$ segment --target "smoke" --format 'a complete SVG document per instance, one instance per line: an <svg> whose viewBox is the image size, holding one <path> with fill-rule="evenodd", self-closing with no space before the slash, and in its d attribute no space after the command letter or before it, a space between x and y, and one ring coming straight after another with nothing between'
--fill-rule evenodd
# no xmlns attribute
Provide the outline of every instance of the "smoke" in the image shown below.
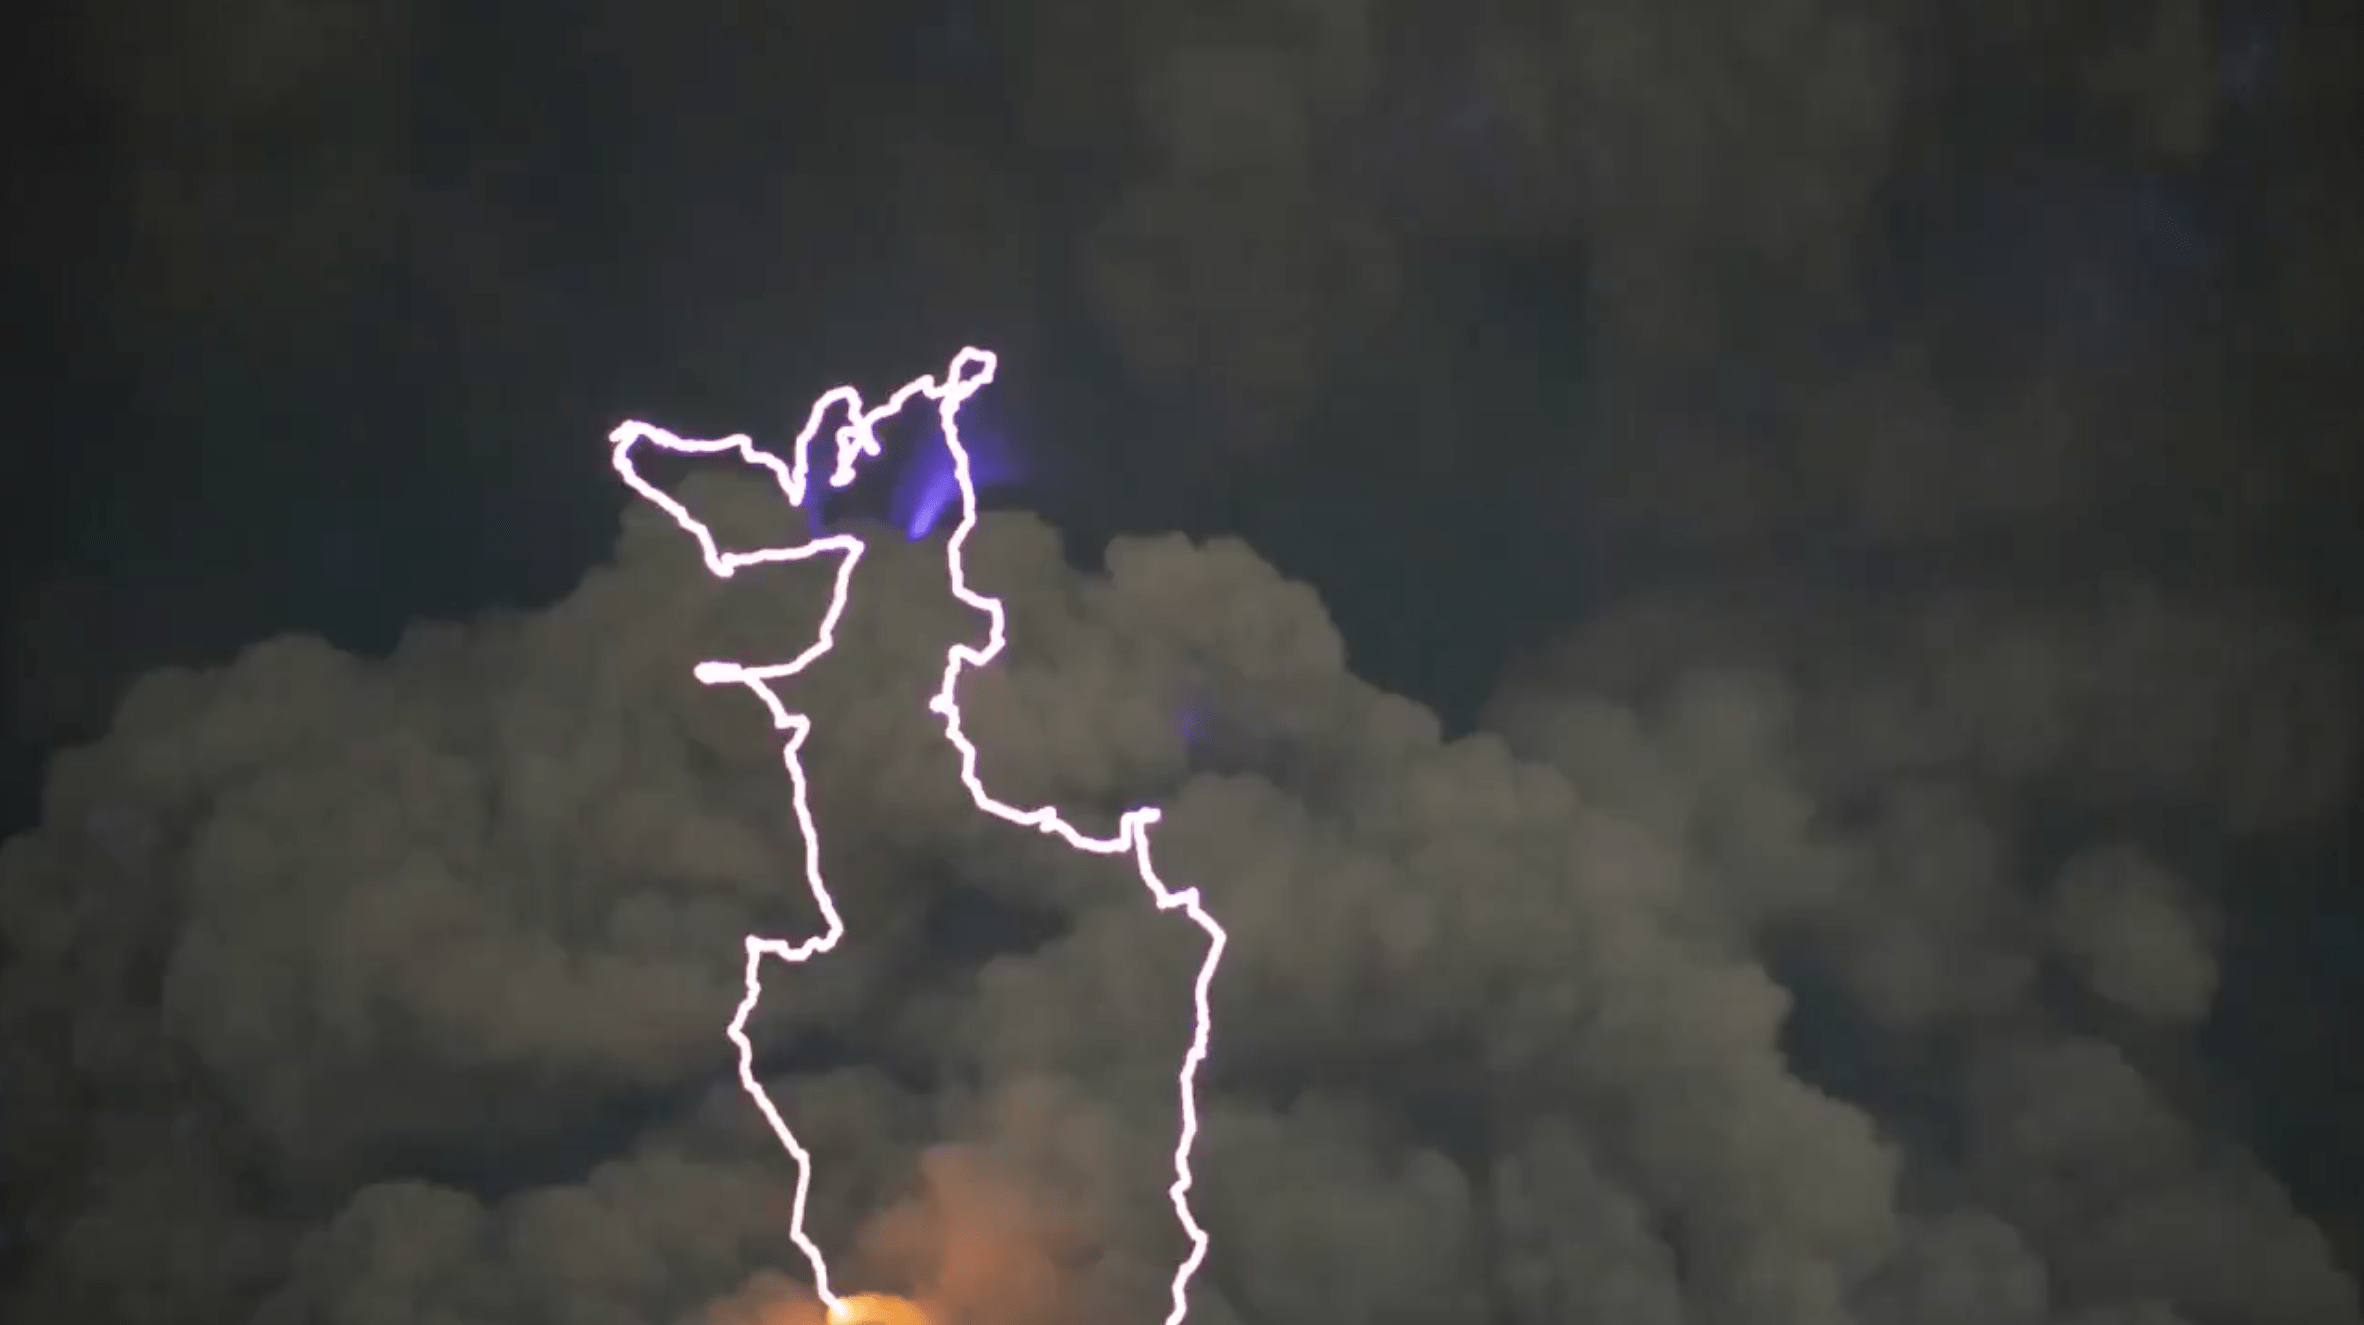
<svg viewBox="0 0 2364 1325"><path fill-rule="evenodd" d="M2188 1024L2206 1015L2219 980L2211 928L2184 886L2137 849L2104 846L2085 851L2068 863L2054 884L2048 910L2054 950L2074 967L2090 991L2141 1017Z"/></svg>
<svg viewBox="0 0 2364 1325"><path fill-rule="evenodd" d="M889 1210L864 1231L856 1256L868 1279L906 1284L927 1321L956 1325L1057 1325L1077 1318L1077 1305L1069 1300L1076 1267L1092 1252L1092 1238L1082 1229L1062 1228L1027 1189L995 1171L991 1158L975 1151L949 1147L932 1150L921 1159L919 1194L915 1202Z"/></svg>
<svg viewBox="0 0 2364 1325"><path fill-rule="evenodd" d="M2329 436L2351 415L2364 177L2346 143L2359 48L2305 5L1572 5L945 5L887 41L841 17L600 6L562 40L529 26L475 42L419 7L245 6L225 19L166 1L81 14L63 70L121 140L72 301L138 360L155 451L52 447L157 482L76 536L174 549L169 577L69 564L9 600L10 735L52 747L36 825L0 844L0 1315L23 1320L344 1325L809 1321L786 1212L792 1174L729 1074L744 933L813 933L774 732L746 695L695 684L697 659L792 657L823 610L826 572L776 568L713 581L674 526L639 509L566 593L482 588L489 566L581 567L614 493L576 410L668 411L759 432L816 377L907 361L884 324L1014 347L1012 384L1111 370L1106 413L1042 432L1126 475L1082 519L989 515L970 570L1010 603L1011 651L963 692L989 786L1104 831L1124 806L1159 802L1158 864L1229 926L1195 1202L1215 1247L1192 1298L1195 1321L2336 1325L2359 1320L2352 1030L2322 995L2355 966L2336 929L2358 779L2358 629L2334 555L2364 472ZM975 815L926 703L948 642L973 636L925 535L942 476L920 460L865 564L837 654L794 687L847 943L771 986L754 1028L760 1076L817 1155L814 1232L857 1281L983 1325L1158 1317L1180 1235L1165 1197L1195 935L1151 913L1131 877ZM1178 522L1155 498L1294 473L1324 501L1185 515L1243 537L1117 537L1079 570L1063 542ZM371 649L271 629L315 559L338 611L450 612ZM805 523L767 487L701 471L676 489L718 530L771 544ZM1537 645L1467 731L1379 679L1493 666L1506 641ZM294 555L213 491L261 491L339 527ZM1310 544L1347 568L1319 591L1298 579ZM281 438L235 463L214 432ZM515 398L564 400L518 427Z"/></svg>
<svg viewBox="0 0 2364 1325"><path fill-rule="evenodd" d="M1921 1240L1941 1232L1966 1255L2011 1256L2015 1286L1978 1289L1981 1314L2013 1301L2032 1320L2047 1296L2056 1309L2169 1302L2196 1320L2353 1319L2356 1292L2320 1234L2242 1146L2203 1127L2212 1106L2182 1043L2157 1034L2207 1021L2221 986L2220 914L2144 847L2103 828L2064 838L2058 805L2082 803L2086 825L2119 823L2171 842L2156 811L2208 820L2236 838L2304 831L2350 799L2355 730L2335 717L2354 703L2352 645L2276 634L2250 605L2165 603L2143 594L2096 613L1945 604L1861 622L1808 598L1743 612L1645 607L1587 628L1497 706L1493 721L1598 797L1685 841L1717 922L1739 925L1800 992L1854 1005L1785 1037L1798 1071L1858 1087L1884 1133L1907 1139L1903 1208L1931 1224L1865 1284L1866 1312L1903 1311L1941 1288L1898 1278L1906 1271L1961 1278ZM2083 1002L2051 987L2055 974L2085 991Z"/></svg>
<svg viewBox="0 0 2364 1325"><path fill-rule="evenodd" d="M2350 704L2344 661L2258 631L2208 634L2226 608L1988 617L1972 636L2025 661L2007 675L1954 648L1962 607L1866 628L1835 611L1609 617L1503 693L1487 733L1446 741L1430 715L1353 677L1320 601L1235 543L1120 539L1098 572L1072 571L1032 517L989 515L976 536L975 579L1011 600L1012 654L966 694L989 785L1093 814L1160 800L1160 870L1201 888L1234 937L1221 980L1198 1205L1216 1249L1194 1299L1206 1319L1694 1319L1904 1322L2174 1308L2200 1321L2354 1321L2355 1287L2262 1165L2210 1122L2170 1033L2206 1018L2220 985L2219 921L2133 827L2048 849L2015 808L2030 797L2171 803L2253 833L2318 820L2353 767L2344 737L2227 743L2208 732L2307 729L2273 706ZM614 560L547 612L417 630L382 661L294 637L261 643L224 668L143 679L103 740L58 759L41 824L0 854L12 1098L9 1169L36 1194L44 1248L11 1301L27 1318L298 1321L763 1319L793 1297L785 1165L726 1075L741 933L811 929L772 733L744 699L688 680L695 658L789 656L817 621L826 570L783 566L712 581L670 524L633 512ZM1039 1322L1154 1311L1180 1238L1162 1194L1193 947L1108 866L978 822L923 704L942 645L978 627L947 595L934 549L885 539L865 562L838 651L800 682L825 860L851 929L843 951L781 980L752 1027L767 1084L816 1154L815 1233L871 1287L911 1294L938 1320ZM700 517L744 539L795 522L766 484L700 473L677 490ZM1184 703L1263 738L1204 768L1176 727ZM2086 1002L2045 993L2055 969Z"/></svg>

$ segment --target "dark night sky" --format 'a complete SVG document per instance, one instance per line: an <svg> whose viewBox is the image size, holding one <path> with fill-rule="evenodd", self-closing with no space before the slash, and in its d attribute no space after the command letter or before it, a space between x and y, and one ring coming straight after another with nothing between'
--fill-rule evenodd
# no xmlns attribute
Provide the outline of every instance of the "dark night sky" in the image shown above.
<svg viewBox="0 0 2364 1325"><path fill-rule="evenodd" d="M818 583L782 572L713 586L608 471L605 435L623 417L782 444L829 385L882 391L979 343L1004 361L964 420L1004 463L978 554L1018 631L1006 675L976 682L990 777L1090 815L1141 798L1171 806L1159 859L1235 917L1203 1211L1218 1245L1196 1308L1208 1321L2354 1325L2364 1261L2364 907L2359 906L2364 340L2364 22L2329 0L1539 0L1080 5L1044 0L532 6L99 0L19 21L6 88L14 131L0 653L0 1319L274 1324L760 1322L801 1268L783 1235L784 1168L725 1075L741 931L809 929L774 750L752 706L689 680L701 648L800 648ZM1182 947L1129 895L1032 845L974 840L919 699L952 616L925 544L888 540L836 672L812 678L817 787L857 935L763 1031L765 1072L822 1140L818 1226L866 1274L991 1325L1150 1317L1173 1238L1154 1179ZM683 472L684 491L753 530L780 515L730 474ZM862 492L832 517L864 529L894 503Z"/></svg>

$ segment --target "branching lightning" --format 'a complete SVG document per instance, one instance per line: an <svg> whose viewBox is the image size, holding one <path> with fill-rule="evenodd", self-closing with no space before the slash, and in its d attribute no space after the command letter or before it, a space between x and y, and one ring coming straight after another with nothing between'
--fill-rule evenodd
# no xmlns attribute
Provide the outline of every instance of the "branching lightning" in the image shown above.
<svg viewBox="0 0 2364 1325"><path fill-rule="evenodd" d="M710 528L638 474L631 452L644 442L679 455L730 453L771 473L790 506L806 506L810 449L832 407L844 405L847 420L834 431L835 461L829 486L842 489L854 481L861 461L881 454L876 428L918 395L934 401L958 492L960 519L946 546L947 567L954 596L989 619L988 639L982 649L957 644L948 649L939 688L928 704L960 758L960 778L980 811L1059 839L1078 852L1133 856L1140 878L1160 911L1180 910L1207 935L1208 945L1193 986L1194 1034L1176 1079L1181 1119L1168 1195L1192 1247L1173 1272L1168 1325L1180 1325L1186 1316L1188 1283L1206 1258L1209 1242L1187 1200L1194 1181L1189 1159L1199 1130L1195 1077L1210 1048L1210 985L1227 942L1225 930L1201 907L1197 889L1169 890L1153 868L1149 830L1161 817L1156 807L1142 806L1122 814L1114 835L1094 838L1065 821L1052 806L1022 809L992 797L977 774L979 752L964 730L957 689L964 670L988 666L1007 642L1004 604L969 587L962 553L978 517L977 482L956 424L960 405L994 378L997 356L972 346L955 355L944 382L919 376L870 409L851 385L836 388L816 399L788 462L758 449L745 434L714 440L685 439L648 424L629 420L611 433L613 466L628 486L667 513L698 542L710 573L727 579L743 567L840 554L832 596L814 643L790 662L756 667L722 659L702 662L693 673L702 684L741 684L757 696L785 736L782 752L803 844L805 880L826 922L822 933L799 943L751 935L746 938L745 993L726 1032L739 1051L739 1081L798 1167L789 1235L811 1265L817 1294L837 1321L849 1316L851 1299L833 1293L825 1258L804 1229L812 1168L811 1157L754 1075L754 1050L745 1028L761 996L761 963L767 956L798 965L836 947L846 930L822 876L819 841L800 752L812 729L811 716L789 710L772 683L800 672L831 651L866 544L850 533L815 538L793 546L724 553Z"/></svg>

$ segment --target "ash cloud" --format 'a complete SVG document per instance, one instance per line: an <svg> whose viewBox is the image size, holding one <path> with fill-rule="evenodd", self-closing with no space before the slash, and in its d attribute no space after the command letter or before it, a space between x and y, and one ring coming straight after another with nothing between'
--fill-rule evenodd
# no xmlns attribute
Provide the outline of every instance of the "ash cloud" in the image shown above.
<svg viewBox="0 0 2364 1325"><path fill-rule="evenodd" d="M1991 695L1932 688L1917 624L1891 629L1892 650L1817 654L1822 631L1764 632L1712 665L1697 637L1637 656L1651 629L1612 620L1502 696L1490 731L1448 741L1428 714L1355 678L1319 599L1234 542L1119 541L1096 572L1070 570L1039 521L997 514L978 533L977 579L1011 596L1014 656L971 690L989 781L1093 813L1162 800L1161 868L1201 887L1235 940L1221 978L1198 1203L1217 1247L1196 1299L1207 1318L1553 1319L1578 1310L1636 1318L1896 1322L2177 1310L2194 1321L2354 1321L2356 1294L2321 1235L2239 1140L2215 1132L2152 1035L2205 1017L2218 978L2206 909L2133 840L2098 839L2043 873L2010 798L2063 767L2105 768L2122 725L2080 721L2122 692L2008 691L2089 738L2004 757L1929 733L2009 733ZM817 618L827 573L805 566L712 581L670 524L635 512L614 561L545 613L421 630L381 661L293 637L260 644L226 667L143 680L103 741L60 758L43 823L5 853L12 1080L65 1107L10 1117L50 1231L14 1302L37 1317L206 1320L716 1320L793 1301L786 1165L723 1073L742 932L810 929L772 736L750 702L688 681L697 656L786 654ZM852 930L846 948L803 971L774 970L756 1031L768 1082L819 1157L814 1227L843 1263L1000 1320L1155 1311L1179 1237L1162 1196L1193 943L1120 872L980 825L922 706L941 644L977 627L944 593L933 548L881 538L834 656L796 694L822 721L812 755L825 858ZM1286 717L1260 765L1204 769L1172 720L1183 702ZM701 474L680 490L720 528L785 519L764 484ZM2248 782L2192 773L2118 788L2227 817L2255 801ZM1865 723L1866 656L1920 678L1931 710ZM965 897L969 912L1035 916L1034 937L960 947L943 909ZM1832 1000L1873 1029L1842 1049L1801 1043L1802 999ZM2277 702L2292 689L2167 685L2158 704ZM2034 619L2066 673L2116 636ZM2325 803L2313 756L2271 774L2287 811ZM2134 1023L2095 1019L2043 993L2052 966Z"/></svg>
<svg viewBox="0 0 2364 1325"><path fill-rule="evenodd" d="M1741 931L1801 990L1844 988L1863 1030L1817 1046L1802 1026L1786 1042L1807 1077L1864 1084L1867 1110L1886 1134L1925 1141L1905 1151L1903 1209L1922 1219L2003 1218L2012 1236L1959 1243L1966 1256L2024 1243L2018 1283L2036 1282L2055 1309L2156 1302L2205 1320L2353 1319L2356 1291L2320 1229L2293 1207L2252 1150L2205 1127L2213 1105L2181 1043L2156 1036L2208 1019L2220 986L2217 910L2142 846L2098 830L2064 843L2048 805L2072 798L2173 841L2160 813L2205 819L2236 838L2307 832L2348 804L2355 731L2334 723L2316 746L2272 746L2277 759L2253 762L2241 735L2293 729L2352 701L2354 662L2336 638L2286 650L2268 631L2217 632L2210 623L2257 609L2136 599L2115 616L1939 606L1853 621L1795 596L1776 607L1720 611L1695 601L1595 623L1499 700L1492 719L1526 752L1568 770L1582 790L1688 843L1697 887L1720 896L1710 916ZM1907 1296L1939 1311L1939 1285L1898 1287L1891 1264L1864 1290L1887 1310ZM2135 639L2160 642L2149 685L2120 661ZM2222 679L2266 668L2324 684L2225 685ZM2054 970L2124 1020L2047 990ZM2023 1303L2032 1290L1996 1284L1984 1310ZM2262 1274L2213 1250L2238 1244Z"/></svg>
<svg viewBox="0 0 2364 1325"><path fill-rule="evenodd" d="M8 731L48 754L37 822L0 845L0 1316L107 1322L771 1322L810 1315L786 1226L790 1168L729 1076L743 934L814 931L775 738L748 697L695 684L697 658L792 654L822 611L823 577L785 568L711 581L671 524L635 508L616 536L595 421L519 400L775 436L814 388L981 341L1009 351L1008 383L1086 402L1030 440L1110 482L1059 510L986 519L971 569L1011 603L1011 653L964 692L991 785L1105 828L1126 805L1160 802L1159 864L1230 925L1196 1205L1215 1238L1193 1320L1513 1321L2329 1325L2357 1321L2359 1139L2340 933L2357 782L2359 617L2336 562L2364 476L2337 430L2354 412L2358 42L2320 5L1607 4L1446 7L1333 0L1246 11L953 1L809 15L595 6L575 30L467 30L429 9L104 7L73 25L63 77L107 125L110 214L59 267L93 354L136 358L148 451L53 446L61 487L129 472L56 558L8 568ZM968 617L945 593L935 550L880 531L836 657L796 686L847 946L802 972L768 971L757 1068L818 1155L813 1227L846 1270L985 1325L1157 1317L1180 1238L1163 1194L1194 932L1150 911L1131 877L979 819L924 702ZM720 527L766 542L799 531L769 488L699 471L679 488ZM1489 699L1477 721L1403 679L1448 656ZM293 544L225 490L335 527ZM144 573L93 551L128 535L177 569ZM303 584L339 636L280 631Z"/></svg>
<svg viewBox="0 0 2364 1325"><path fill-rule="evenodd" d="M2071 859L2055 882L2046 917L2055 952L2073 966L2091 991L2141 1017L2189 1023L2205 1015L2216 989L2218 973L2209 924L2186 887L2138 850L2102 845Z"/></svg>

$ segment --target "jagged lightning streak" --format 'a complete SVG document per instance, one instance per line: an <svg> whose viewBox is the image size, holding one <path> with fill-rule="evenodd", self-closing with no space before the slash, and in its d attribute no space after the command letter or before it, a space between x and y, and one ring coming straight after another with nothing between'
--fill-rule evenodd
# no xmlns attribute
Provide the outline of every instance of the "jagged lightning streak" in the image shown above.
<svg viewBox="0 0 2364 1325"><path fill-rule="evenodd" d="M1173 1273L1168 1325L1180 1325L1187 1314L1187 1286L1207 1255L1209 1238L1190 1210L1191 1154L1199 1130L1195 1078L1210 1049L1212 980L1228 940L1224 930L1201 906L1197 889L1170 890L1155 872L1148 834L1161 812L1146 805L1124 813L1113 836L1092 837L1067 822L1050 806L1020 809L991 796L977 773L979 751L966 734L956 695L963 671L988 665L1006 645L1004 604L968 585L962 551L979 518L975 477L956 422L961 404L993 378L998 358L972 346L955 355L943 384L922 375L867 411L856 388L841 385L815 401L788 462L756 448L744 433L717 440L693 440L632 420L611 432L612 464L627 486L664 511L699 543L708 571L726 579L744 566L805 560L832 552L840 554L832 597L814 643L790 662L758 667L725 660L703 661L693 673L702 684L743 684L765 705L777 730L787 733L782 752L803 844L806 883L827 922L823 933L798 944L751 935L746 938L745 993L726 1032L739 1051L739 1081L798 1166L789 1234L813 1269L816 1292L835 1319L848 1315L847 1303L831 1289L826 1260L804 1229L812 1158L754 1076L754 1050L745 1028L762 994L760 963L768 955L796 965L835 948L846 930L822 877L819 844L800 752L813 727L809 715L790 711L771 684L802 671L830 651L866 544L850 533L743 553L722 551L711 529L640 475L630 455L640 442L683 455L731 453L771 473L790 505L803 507L808 494L810 448L832 406L844 405L848 420L833 433L837 461L829 485L841 489L855 480L860 460L881 454L876 427L918 395L934 401L958 491L961 517L946 546L952 593L991 623L982 649L957 644L948 649L940 687L929 703L960 757L961 779L978 809L1096 855L1131 855L1159 911L1181 910L1209 939L1193 988L1194 1033L1177 1078L1181 1120L1168 1195L1192 1247Z"/></svg>

